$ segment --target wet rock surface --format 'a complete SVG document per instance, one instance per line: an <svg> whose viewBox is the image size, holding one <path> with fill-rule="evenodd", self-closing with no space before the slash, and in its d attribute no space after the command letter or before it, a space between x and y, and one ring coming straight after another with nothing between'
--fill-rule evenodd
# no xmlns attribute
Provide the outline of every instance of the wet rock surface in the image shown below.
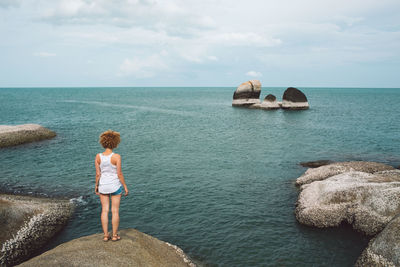
<svg viewBox="0 0 400 267"><path fill-rule="evenodd" d="M126 229L120 231L121 240L116 242L109 241L107 242L102 242L103 234L96 234L79 238L60 245L20 265L21 266L112 266L178 266L196 266L178 247L162 241L133 229Z"/></svg>
<svg viewBox="0 0 400 267"><path fill-rule="evenodd" d="M21 125L12 126L6 125L0 125L0 148L5 147L13 146L21 144L26 143L48 139L55 137L56 133L52 131L37 124L25 124Z"/></svg>
<svg viewBox="0 0 400 267"><path fill-rule="evenodd" d="M51 239L66 224L72 213L73 209L73 205L67 200L62 200L2 194L0 194L0 229L2 229L2 233L0 241L1 251L0 262L0 266L11 266L20 263L28 258Z"/></svg>

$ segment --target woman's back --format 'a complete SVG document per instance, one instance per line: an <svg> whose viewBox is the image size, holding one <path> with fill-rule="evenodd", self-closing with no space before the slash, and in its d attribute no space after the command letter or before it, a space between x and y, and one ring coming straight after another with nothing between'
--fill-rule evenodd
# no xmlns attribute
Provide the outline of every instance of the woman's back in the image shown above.
<svg viewBox="0 0 400 267"><path fill-rule="evenodd" d="M110 153L109 155L105 155L102 153L99 154L100 158L100 168L101 174L99 184L99 192L105 194L111 193L116 191L117 190L121 187L121 184L117 174L117 169L116 165L112 164L111 159L114 154L115 153Z"/></svg>

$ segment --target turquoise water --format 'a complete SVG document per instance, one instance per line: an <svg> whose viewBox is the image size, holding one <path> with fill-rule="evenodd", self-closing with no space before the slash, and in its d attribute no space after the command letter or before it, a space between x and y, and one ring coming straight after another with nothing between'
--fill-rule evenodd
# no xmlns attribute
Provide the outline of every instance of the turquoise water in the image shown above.
<svg viewBox="0 0 400 267"><path fill-rule="evenodd" d="M124 172L131 194L121 201L121 228L134 228L180 247L195 260L207 266L352 266L369 240L345 225L330 229L316 229L300 225L295 221L294 210L298 191L293 181L306 170L298 162L322 159L341 160L370 160L400 166L400 89L300 88L307 96L312 109L304 111L268 111L231 108L233 88L3 88L0 91L0 124L38 123L56 131L58 135L54 139L1 150L0 191L71 198L77 205L76 212L66 228L49 244L48 248L80 236L101 232L99 202L94 192L94 157L101 149L97 138L102 131L112 129L121 132L122 142L115 152L122 154ZM263 88L262 98L269 93L275 94L279 100L285 88Z"/></svg>

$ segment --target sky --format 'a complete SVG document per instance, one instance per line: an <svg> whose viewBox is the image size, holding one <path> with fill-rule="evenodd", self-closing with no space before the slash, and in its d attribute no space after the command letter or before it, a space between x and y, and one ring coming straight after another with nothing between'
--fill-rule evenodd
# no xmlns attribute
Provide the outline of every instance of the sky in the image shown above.
<svg viewBox="0 0 400 267"><path fill-rule="evenodd" d="M0 87L23 87L152 86L236 86L250 79L259 79L264 87L400 87L400 0L245 0L31 0L0 0Z"/></svg>

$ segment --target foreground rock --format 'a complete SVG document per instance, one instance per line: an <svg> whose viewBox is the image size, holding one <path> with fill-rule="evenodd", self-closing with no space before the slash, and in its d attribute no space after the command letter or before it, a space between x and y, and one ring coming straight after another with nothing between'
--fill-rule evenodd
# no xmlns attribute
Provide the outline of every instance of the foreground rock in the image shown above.
<svg viewBox="0 0 400 267"><path fill-rule="evenodd" d="M133 229L128 229L120 231L121 240L117 242L110 241L106 242L102 241L103 234L96 234L79 238L60 245L20 265L21 266L62 266L68 263L68 266L160 266L195 266L183 252L182 250L175 246L157 239Z"/></svg>
<svg viewBox="0 0 400 267"><path fill-rule="evenodd" d="M0 148L5 147L18 145L20 144L52 138L56 136L56 133L48 129L36 124L25 124L23 125L10 126L6 125L0 125Z"/></svg>
<svg viewBox="0 0 400 267"><path fill-rule="evenodd" d="M0 266L11 266L19 263L28 258L58 232L66 224L72 213L73 206L69 201L41 198L0 194L0 228L2 232L0 236L1 255L0 258Z"/></svg>
<svg viewBox="0 0 400 267"><path fill-rule="evenodd" d="M357 267L368 266L382 266L380 267L400 266L400 217L398 216L388 224L383 231L370 241L368 246L363 252L357 261L356 264Z"/></svg>
<svg viewBox="0 0 400 267"><path fill-rule="evenodd" d="M260 102L259 98L261 91L261 84L259 80L250 80L238 86L238 87L234 93L233 97L232 106L242 106L246 107L250 106L254 104L259 104Z"/></svg>
<svg viewBox="0 0 400 267"><path fill-rule="evenodd" d="M353 228L368 235L374 235L381 231L390 220L400 213L400 171L392 168L386 165L377 163L375 170L370 167L374 164L370 162L365 162L364 170L369 172L365 172L350 170L338 174L326 175L317 181L301 186L301 190L296 207L296 218L300 223L312 226L321 227L328 227L337 226L343 222L351 224ZM321 173L318 169L324 168L330 171L329 165L314 169L317 173ZM389 170L380 171L383 167L383 165ZM363 162L358 162L359 169L362 166Z"/></svg>
<svg viewBox="0 0 400 267"><path fill-rule="evenodd" d="M309 107L308 101L306 97L303 92L302 92L296 88L292 87L288 87L290 88L287 88L283 95L282 102L282 109L299 110L308 109Z"/></svg>
<svg viewBox="0 0 400 267"><path fill-rule="evenodd" d="M351 171L358 171L368 173L373 173L386 170L394 170L393 167L385 164L373 162L352 161L350 162L338 162L312 169L308 169L301 177L297 178L296 183L297 185L301 185L309 183L320 180L323 180L329 177L339 174Z"/></svg>

